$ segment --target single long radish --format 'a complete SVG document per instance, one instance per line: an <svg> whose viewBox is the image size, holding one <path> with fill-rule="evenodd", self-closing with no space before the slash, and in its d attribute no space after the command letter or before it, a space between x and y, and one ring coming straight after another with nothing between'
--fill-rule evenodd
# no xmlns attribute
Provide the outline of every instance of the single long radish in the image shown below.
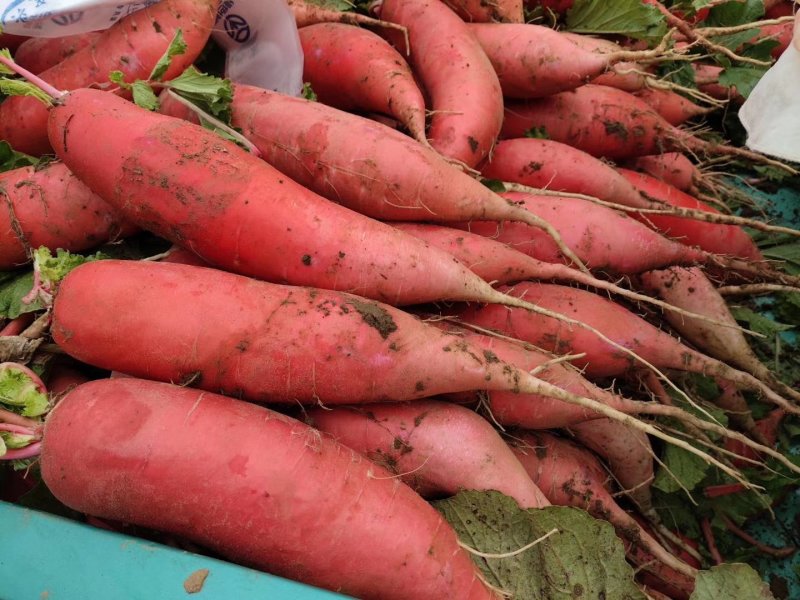
<svg viewBox="0 0 800 600"><path fill-rule="evenodd" d="M108 82L109 73L116 70L121 71L126 82L148 78L160 57L165 53L177 29L181 29L187 48L186 52L173 58L164 76L165 80L175 77L194 61L204 46L211 32L218 0L164 0L121 19L95 39L92 44L40 74L42 79L58 89L71 90L96 84ZM0 138L8 141L16 150L34 155L40 155L52 151L47 136L48 109L36 98L19 96L7 98L0 106Z"/></svg>
<svg viewBox="0 0 800 600"><path fill-rule="evenodd" d="M581 199L508 192L501 195L533 212L552 225L558 231L560 239L585 263L594 269L619 274L632 274L672 265L688 265L703 264L722 267L746 274L751 274L794 282L796 279L778 272L767 266L733 257L713 254L667 238L636 220L606 207ZM511 222L497 223L474 221L453 226L495 239L539 260L547 262L565 262L551 238L524 224Z"/></svg>
<svg viewBox="0 0 800 600"><path fill-rule="evenodd" d="M530 24L477 23L470 25L471 32L475 35L496 71L504 96L510 98L542 98L557 93L574 89L603 74L615 63L648 59L666 55L661 49L640 52L621 49L610 53L589 51L574 43L559 32L548 27Z"/></svg>
<svg viewBox="0 0 800 600"><path fill-rule="evenodd" d="M592 269L622 274L634 274L660 266L685 263L693 264L705 262L709 258L706 253L667 239L631 217L581 199L546 196L509 192L502 195L554 224L564 242ZM547 262L564 262L557 247L535 229L526 225L508 222L500 224L478 221L457 226L479 234L491 237L539 260Z"/></svg>
<svg viewBox="0 0 800 600"><path fill-rule="evenodd" d="M499 82L491 63L467 25L445 4L437 0L383 0L381 7L380 18L402 25L408 29L410 44L409 62L424 86L429 97L432 114L428 136L433 147L443 155L473 168L487 156L501 129L503 118L503 100ZM397 40L394 45L401 47Z"/></svg>
<svg viewBox="0 0 800 600"><path fill-rule="evenodd" d="M524 23L523 0L443 0L449 7L464 20L469 22L484 23L495 21L509 23Z"/></svg>
<svg viewBox="0 0 800 600"><path fill-rule="evenodd" d="M90 45L100 36L100 32L85 33L56 38L31 38L22 43L14 53L14 59L16 63L34 73L40 73L56 65L85 47Z"/></svg>
<svg viewBox="0 0 800 600"><path fill-rule="evenodd" d="M619 507L605 488L606 476L605 470L589 452L567 441L543 432L519 432L520 445L512 448L518 458L534 481L553 504L575 506L586 510L596 517L608 520L615 528L619 536L644 549L659 561L690 580L696 576L696 570L672 555L643 529L638 524L634 519Z"/></svg>
<svg viewBox="0 0 800 600"><path fill-rule="evenodd" d="M443 222L474 219L519 220L547 230L555 239L559 236L552 228L530 213L517 207L448 163L436 152L380 124L321 104L239 84L234 90L233 123L258 148L267 162L302 185L327 198L363 214L382 220L419 220ZM187 108L167 98L162 104L162 112L183 118L187 115ZM565 253L577 266L582 263L566 248Z"/></svg>
<svg viewBox="0 0 800 600"><path fill-rule="evenodd" d="M378 20L362 14L354 12L342 11L326 8L316 4L302 0L285 0L293 14L298 29L318 23L338 23L361 26L369 26L405 30L393 23Z"/></svg>
<svg viewBox="0 0 800 600"><path fill-rule="evenodd" d="M696 195L696 187L702 179L702 172L683 153L677 152L645 156L637 158L625 166L629 169L646 173L659 180L688 194Z"/></svg>
<svg viewBox="0 0 800 600"><path fill-rule="evenodd" d="M651 107L669 123L674 126L678 126L691 119L706 115L714 109L700 106L673 91L661 89L644 89L633 94Z"/></svg>
<svg viewBox="0 0 800 600"><path fill-rule="evenodd" d="M684 150L734 156L753 161L778 165L793 173L793 169L753 152L741 148L707 142L671 125L648 105L631 94L615 88L588 84L574 90L553 95L547 98L507 103L501 138L523 138L526 131L537 128L546 130L548 138L574 146L595 156L619 160L667 151Z"/></svg>
<svg viewBox="0 0 800 600"><path fill-rule="evenodd" d="M460 490L497 490L515 499L521 508L540 508L551 504L536 486L500 436L488 422L473 411L455 404L432 400L422 400L411 403L382 405L371 404L355 407L340 407L332 409L312 409L306 412L306 422L387 469L425 497L457 494Z"/></svg>
<svg viewBox="0 0 800 600"><path fill-rule="evenodd" d="M395 118L404 125L418 142L428 145L425 133L425 100L405 59L381 37L367 30L348 25L335 23L323 23L301 28L299 34L304 56L303 79L310 83L320 102L345 110L362 110L386 114Z"/></svg>
<svg viewBox="0 0 800 600"><path fill-rule="evenodd" d="M205 392L137 379L109 379L87 383L70 392L57 406L46 422L41 460L42 477L53 494L67 506L93 516L132 523L183 536L237 562L319 586L370 599L428 598L432 600L447 597L486 599L496 598L482 583L468 554L458 546L456 535L438 513L409 488L372 463L298 421L261 407Z"/></svg>
<svg viewBox="0 0 800 600"><path fill-rule="evenodd" d="M678 308L649 296L640 294L559 263L543 262L516 250L505 244L484 236L461 230L433 224L413 223L394 223L393 226L451 254L463 264L486 281L494 284L504 284L527 280L553 280L579 283L620 295L631 300L653 304L672 312L683 314L683 308ZM686 316L696 317L698 313L689 312ZM712 320L708 323L721 324Z"/></svg>
<svg viewBox="0 0 800 600"><path fill-rule="evenodd" d="M491 156L479 167L483 176L490 179L519 183L530 187L588 195L604 200L634 207L649 208L653 206L630 183L608 164L585 152L564 143L547 139L525 138L513 138L498 142L494 148Z"/></svg>
<svg viewBox="0 0 800 600"><path fill-rule="evenodd" d="M75 252L84 250L132 234L137 228L124 222L119 213L90 190L61 163L55 162L40 168L30 166L0 173L0 230L5 234L0 240L0 269L11 269L30 261L32 250L44 245L54 251L59 248Z"/></svg>
<svg viewBox="0 0 800 600"><path fill-rule="evenodd" d="M393 228L331 203L290 180L263 161L203 128L171 117L150 113L114 95L87 89L70 93L51 111L50 134L58 155L88 186L130 221L190 249L209 263L243 274L272 281L343 290L395 304L412 304L438 299L499 299L503 296L447 254ZM104 169L97 169L98 156L103 158ZM80 132L96 131L90 140Z"/></svg>
<svg viewBox="0 0 800 600"><path fill-rule="evenodd" d="M646 214L639 217L634 213L634 217L640 219L663 233L688 245L699 247L708 252L731 255L752 261L762 261L763 257L752 239L741 227L719 223L705 222L668 215L654 214ZM647 174L619 168L618 171L646 198L672 206L704 211L713 215L720 215L719 211L674 187Z"/></svg>
<svg viewBox="0 0 800 600"><path fill-rule="evenodd" d="M737 384L741 388L757 392L772 402L795 414L800 414L800 409L770 389L753 376L693 350L648 323L621 306L590 292L553 284L520 283L512 288L500 288L508 293L522 297L546 308L560 307L563 312L594 327L619 344L631 350L660 369L673 369L722 378ZM639 367L630 357L597 336L579 328L571 328L557 321L528 312L493 305L480 308L468 307L459 313L465 322L500 331L509 336L526 341L552 352L563 354L585 353L585 357L574 361L576 365L583 367L589 376L598 377L619 376Z"/></svg>
<svg viewBox="0 0 800 600"><path fill-rule="evenodd" d="M480 389L492 389L553 397L625 422L695 453L699 452L690 445L589 398L577 396L534 377L459 339L429 326L392 307L340 292L274 285L207 268L165 263L147 263L109 260L87 263L70 272L61 283L54 307L51 332L56 343L83 362L151 379L183 382L261 402L345 403L413 399L437 394ZM115 328L103 326L107 321L96 310L102 308L114 313ZM738 479L737 473L709 456L711 462ZM224 326L214 318L227 306ZM133 339L141 351L128 351ZM172 299L169 304L162 301L166 292ZM229 307L238 298L236 311ZM87 303L98 308L88 312Z"/></svg>
<svg viewBox="0 0 800 600"><path fill-rule="evenodd" d="M743 335L738 330L710 326L691 317L673 318L670 314L665 318L679 333L697 347L708 354L748 372L780 393L800 400L800 393L780 381L758 358L750 347ZM692 312L700 312L718 321L732 324L736 322L726 302L702 271L696 268L672 267L664 270L647 272L641 275L641 281L646 288L671 303L675 303Z"/></svg>
<svg viewBox="0 0 800 600"><path fill-rule="evenodd" d="M23 43L30 38L26 36L22 36L5 33L0 33L0 48L7 48L13 52Z"/></svg>
<svg viewBox="0 0 800 600"><path fill-rule="evenodd" d="M645 515L654 511L650 486L654 478L653 451L647 434L632 429L618 422L604 418L585 422L570 426L569 431L582 445L603 458L624 494L631 499L639 510Z"/></svg>

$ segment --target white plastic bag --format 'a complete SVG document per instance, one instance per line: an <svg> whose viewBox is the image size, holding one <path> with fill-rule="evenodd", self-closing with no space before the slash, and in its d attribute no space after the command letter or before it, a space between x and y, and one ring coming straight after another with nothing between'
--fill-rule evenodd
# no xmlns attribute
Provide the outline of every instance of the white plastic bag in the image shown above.
<svg viewBox="0 0 800 600"><path fill-rule="evenodd" d="M302 88L303 55L293 15L284 0L221 0L213 39L227 50L227 76L235 82L250 84L297 96ZM157 2L159 0L0 0L0 27L7 33L36 37L58 37L106 29L123 17Z"/></svg>
<svg viewBox="0 0 800 600"><path fill-rule="evenodd" d="M800 29L797 24L800 20L800 15L796 21L794 40L776 63L767 72L757 84L740 110L739 117L748 134L747 146L754 150L789 161L800 162Z"/></svg>

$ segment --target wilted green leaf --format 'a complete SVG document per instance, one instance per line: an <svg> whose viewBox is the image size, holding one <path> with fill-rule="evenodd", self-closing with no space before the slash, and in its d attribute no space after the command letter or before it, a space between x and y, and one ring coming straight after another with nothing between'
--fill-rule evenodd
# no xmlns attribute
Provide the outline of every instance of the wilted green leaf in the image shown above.
<svg viewBox="0 0 800 600"><path fill-rule="evenodd" d="M723 86L731 88L735 87L737 92L746 98L752 91L763 76L768 71L766 67L749 66L747 67L729 67L724 69L719 76L719 84Z"/></svg>
<svg viewBox="0 0 800 600"><path fill-rule="evenodd" d="M302 97L308 100L316 102L318 98L316 94L313 90L311 85L309 82L305 82L302 89L301 93Z"/></svg>
<svg viewBox="0 0 800 600"><path fill-rule="evenodd" d="M433 503L455 529L463 543L483 553L498 554L512 553L555 529L559 531L525 551L507 558L492 558L472 557L489 583L511 593L514 600L564 600L605 598L619 600L644 600L644 596L633 582L633 571L626 562L623 547L609 523L595 519L579 509L553 506L534 510L521 510L514 500L494 491L486 492L467 491L445 500Z"/></svg>
<svg viewBox="0 0 800 600"><path fill-rule="evenodd" d="M232 83L228 80L205 74L190 66L180 75L166 84L173 91L196 105L209 114L223 121L226 125L230 125L230 106L233 95Z"/></svg>
<svg viewBox="0 0 800 600"><path fill-rule="evenodd" d="M578 33L613 34L619 34L640 39L648 39L661 38L668 32L664 17L655 7L645 4L639 0L616 0L612 2L605 0L575 0L572 8L568 11L566 22L568 30Z"/></svg>
<svg viewBox="0 0 800 600"><path fill-rule="evenodd" d="M761 18L765 12L763 0L737 0L723 3L712 8L704 23L704 26L713 27L728 27L741 25L755 21Z"/></svg>
<svg viewBox="0 0 800 600"><path fill-rule="evenodd" d="M779 323L749 308L740 306L735 306L731 308L731 313L737 321L745 322L749 328L768 337L772 337L782 332L792 329L791 325Z"/></svg>
<svg viewBox="0 0 800 600"><path fill-rule="evenodd" d="M748 565L739 563L730 563L714 567L707 571L700 571L697 577L695 590L689 600L775 600L767 585L753 568Z"/></svg>
<svg viewBox="0 0 800 600"><path fill-rule="evenodd" d="M666 493L676 492L682 489L680 482L687 490L692 491L706 476L710 468L709 464L699 457L687 451L670 444L666 446L661 460L667 468L659 466L652 486Z"/></svg>
<svg viewBox="0 0 800 600"><path fill-rule="evenodd" d="M37 300L31 303L23 303L22 300L32 290L34 279L32 270L28 272L18 275L12 279L0 285L0 317L5 318L13 319L22 314L39 310L43 308L42 304Z"/></svg>

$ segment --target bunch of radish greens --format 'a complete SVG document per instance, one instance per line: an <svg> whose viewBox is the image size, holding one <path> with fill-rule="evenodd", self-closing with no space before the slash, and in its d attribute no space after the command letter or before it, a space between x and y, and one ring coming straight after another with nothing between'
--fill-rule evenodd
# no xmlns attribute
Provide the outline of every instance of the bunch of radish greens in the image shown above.
<svg viewBox="0 0 800 600"><path fill-rule="evenodd" d="M54 39L0 37L0 216L0 498L174 544L360 598L675 598L784 598L787 583L752 569L761 555L791 561L795 539L769 546L748 533L752 519L771 519L798 484L800 248L797 214L781 213L770 199L800 193L797 167L746 149L736 109L791 39L793 4L758 0L550 0L544 1L386 0L368 5L291 1L304 56L304 98L223 80L224 53L209 40L218 0L162 0L101 32Z"/></svg>

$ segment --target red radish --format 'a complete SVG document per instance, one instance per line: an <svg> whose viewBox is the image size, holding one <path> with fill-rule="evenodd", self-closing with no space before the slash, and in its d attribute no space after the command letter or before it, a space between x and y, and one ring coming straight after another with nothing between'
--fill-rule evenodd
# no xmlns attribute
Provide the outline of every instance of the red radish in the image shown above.
<svg viewBox="0 0 800 600"><path fill-rule="evenodd" d="M316 103L242 85L234 89L233 122L260 151L267 162L299 183L321 195L371 217L386 220L422 220L443 222L474 219L517 220L543 227L555 235L552 229L527 211L518 208L448 163L436 152L417 143L406 136L371 121ZM168 99L162 103L162 110L176 116L185 116L186 110L184 106ZM569 257L578 265L578 259L573 254Z"/></svg>
<svg viewBox="0 0 800 600"><path fill-rule="evenodd" d="M479 23L470 26L471 31L476 37L489 58L498 76L504 96L512 98L543 98L556 93L574 89L603 74L613 65L620 62L651 58L655 55L663 56L663 52L644 51L640 52L619 49L613 52L593 52L582 47L551 28L532 24L493 24Z"/></svg>
<svg viewBox="0 0 800 600"><path fill-rule="evenodd" d="M31 38L22 43L14 54L14 59L17 64L34 73L40 73L56 65L85 47L90 46L100 35L99 31L56 38Z"/></svg>
<svg viewBox="0 0 800 600"><path fill-rule="evenodd" d="M372 111L392 116L405 125L417 141L427 145L425 133L425 101L410 69L401 55L384 40L372 32L349 25L333 23L322 23L299 29L304 57L303 79L310 83L320 102L345 110L357 110Z"/></svg>
<svg viewBox="0 0 800 600"><path fill-rule="evenodd" d="M362 598L378 599L423 598L495 598L481 582L469 555L458 546L456 535L439 514L415 493L380 468L296 420L263 408L213 394L166 384L132 379L105 379L81 385L65 397L50 415L45 426L41 468L43 479L55 496L67 506L96 517L128 522L186 537L236 562Z"/></svg>
<svg viewBox="0 0 800 600"><path fill-rule="evenodd" d="M671 407L653 403L644 404L619 396L588 381L576 369L533 347L492 336L480 335L468 329L455 326L447 322L432 323L452 334L461 336L468 343L494 354L502 360L528 372L535 372L541 379L577 395L588 397L627 414L641 414L678 415ZM603 417L599 413L544 396L521 394L498 390L481 390L478 395L486 402L492 420L504 426L516 426L528 429L547 429L569 427ZM447 396L458 401L472 402L476 395L472 393L452 395Z"/></svg>
<svg viewBox="0 0 800 600"><path fill-rule="evenodd" d="M109 73L115 70L122 71L127 82L137 79L146 79L161 56L165 53L177 29L181 29L187 46L186 52L173 58L164 76L165 80L175 77L194 61L201 51L211 32L218 0L164 0L121 19L95 39L93 43L42 73L41 78L56 88L70 90L108 81ZM37 98L16 96L8 98L0 104L0 139L5 139L18 151L34 155L40 155L52 151L47 136L48 109Z"/></svg>
<svg viewBox="0 0 800 600"><path fill-rule="evenodd" d="M340 23L354 25L381 27L398 28L395 24L377 20L358 13L328 9L312 2L307 2L303 0L285 0L294 15L297 28L301 28L319 23Z"/></svg>
<svg viewBox="0 0 800 600"><path fill-rule="evenodd" d="M384 0L381 7L381 18L405 26L408 30L410 45L409 63L423 83L430 98L430 108L433 112L428 136L433 147L443 155L473 168L486 157L499 134L503 119L503 100L499 82L490 62L469 28L455 13L439 0Z"/></svg>
<svg viewBox="0 0 800 600"><path fill-rule="evenodd" d="M617 534L656 558L662 564L678 571L687 583L696 576L696 570L669 553L630 516L618 506L605 487L607 476L602 466L589 452L567 441L543 432L519 432L516 436L521 441L520 446L513 448L518 458L536 484L554 505L574 506L586 510L594 516L608 521L615 527Z"/></svg>
<svg viewBox="0 0 800 600"><path fill-rule="evenodd" d="M631 169L645 173L688 194L694 194L697 184L702 178L702 173L684 154L677 152L667 153L640 157L634 160L628 165Z"/></svg>
<svg viewBox="0 0 800 600"><path fill-rule="evenodd" d="M617 304L599 296L579 289L550 284L519 283L513 288L499 288L510 294L524 298L542 307L561 310L566 314L597 329L610 339L632 351L659 369L673 369L722 378L735 383L741 388L758 392L771 401L795 414L800 414L800 410L751 375L732 368L720 361L694 351ZM585 353L586 357L573 361L576 365L583 368L590 377L616 377L635 369L642 369L642 364L585 329L573 328L555 320L526 311L493 305L480 308L470 306L459 313L465 322L500 331L505 334L559 354Z"/></svg>
<svg viewBox="0 0 800 600"><path fill-rule="evenodd" d="M344 293L269 284L212 269L165 263L103 260L87 263L70 272L60 285L53 311L52 337L66 352L91 365L157 380L182 382L260 402L323 404L408 400L439 394L481 389L545 395L621 420L693 452L693 447L589 398L576 396L541 380L454 336L430 327L397 309ZM99 308L114 314L115 328L108 328ZM208 327L225 305L230 318ZM729 469L711 457L705 458L731 474ZM163 302L165 293L173 300L166 306ZM139 351L129 351L134 340Z"/></svg>
<svg viewBox="0 0 800 600"><path fill-rule="evenodd" d="M634 219L605 207L581 199L513 193L503 195L553 224L566 244L591 268L618 274L633 274L673 264L696 264L712 260L708 254L668 239ZM545 262L564 262L558 249L550 239L535 229L523 224L509 223L471 222L459 227L503 242L528 255Z"/></svg>
<svg viewBox="0 0 800 600"><path fill-rule="evenodd" d="M750 236L739 226L705 222L667 215L653 214L642 215L641 220L666 235L690 246L697 246L708 252L731 255L749 260L760 261L763 257ZM672 186L646 174L630 171L626 169L617 169L639 191L647 198L673 206L697 209L714 214L720 214L717 210Z"/></svg>
<svg viewBox="0 0 800 600"><path fill-rule="evenodd" d="M800 394L781 382L758 358L750 347L741 331L726 327L710 326L691 317L675 318L668 313L665 318L680 334L701 350L723 361L746 371L775 389L781 393L800 399ZM665 270L648 272L641 275L641 281L648 290L660 296L668 302L673 303L693 312L701 313L723 323L737 324L727 304L711 282L700 269L692 268L673 267Z"/></svg>
<svg viewBox="0 0 800 600"><path fill-rule="evenodd" d="M541 6L557 13L564 13L572 7L574 0L525 0L526 4Z"/></svg>
<svg viewBox="0 0 800 600"><path fill-rule="evenodd" d="M31 38L24 36L22 36L4 33L0 33L0 49L6 48L14 52L22 43Z"/></svg>
<svg viewBox="0 0 800 600"><path fill-rule="evenodd" d="M746 431L751 438L761 443L767 443L758 430L748 403L740 391L735 385L723 379L716 378L715 383L721 392L719 396L713 399L714 404L725 411L730 423L739 430Z"/></svg>
<svg viewBox="0 0 800 600"><path fill-rule="evenodd" d="M96 366L156 380L192 382L200 387L263 402L336 404L407 400L445 393L482 389L546 394L552 385L537 389L528 375L456 337L430 327L399 310L348 294L270 284L210 269L174 264L103 260L82 265L70 273L60 285L53 312L52 334L56 343L75 358ZM224 323L207 326L224 304L237 306ZM100 308L115 313L115 328L108 328ZM173 301L157 311L167 292ZM136 340L138 352L130 352L131 341ZM569 399L556 389L559 399ZM130 342L124 346L118 343L122 338ZM303 322L300 330L291 323ZM87 302L96 308L88 312Z"/></svg>
<svg viewBox="0 0 800 600"><path fill-rule="evenodd" d="M774 446L777 440L778 432L782 421L786 414L784 410L779 408L772 411L765 417L757 421L755 425L755 429L760 435L762 441L770 447ZM725 445L726 450L733 452L738 455L755 460L760 460L761 458L757 452L735 440L726 440ZM746 461L734 460L734 464L743 467L752 465Z"/></svg>
<svg viewBox="0 0 800 600"><path fill-rule="evenodd" d="M735 87L727 87L719 83L719 77L723 70L722 67L715 65L707 65L700 63L693 63L692 66L695 71L695 81L699 90L714 98L739 102L743 102L744 98L739 94Z"/></svg>
<svg viewBox="0 0 800 600"><path fill-rule="evenodd" d="M758 32L747 42L750 44L755 44L768 39L777 41L777 45L772 49L771 53L772 59L778 59L786 50L792 42L794 30L794 21L788 21L786 22L761 26L754 31Z"/></svg>
<svg viewBox="0 0 800 600"><path fill-rule="evenodd" d="M168 251L167 255L161 259L161 262L166 262L195 266L206 267L212 267L208 263L204 261L198 256L192 252L178 246L173 245Z"/></svg>
<svg viewBox="0 0 800 600"><path fill-rule="evenodd" d="M86 382L90 379L79 371L69 366L59 364L48 370L47 385L49 394L53 397L57 399L66 394L73 389Z"/></svg>
<svg viewBox="0 0 800 600"><path fill-rule="evenodd" d="M0 337L9 336L16 336L20 334L33 322L35 316L33 312L22 314L6 323L0 331Z"/></svg>
<svg viewBox="0 0 800 600"><path fill-rule="evenodd" d="M645 514L653 511L652 497L650 485L654 478L653 451L648 436L640 431L634 430L621 423L604 418L585 422L570 426L569 431L580 443L603 459L624 493L633 501L639 510Z"/></svg>
<svg viewBox="0 0 800 600"><path fill-rule="evenodd" d="M634 95L654 109L659 114L669 123L674 126L678 126L691 119L705 115L713 109L701 107L673 91L660 89L646 89L636 92Z"/></svg>
<svg viewBox="0 0 800 600"><path fill-rule="evenodd" d="M507 103L501 138L524 137L527 130L544 129L550 139L569 144L596 156L619 160L667 151L688 149L767 162L771 160L756 153L740 148L706 142L670 124L644 102L629 93L610 87L587 84L574 90L553 95L548 98Z"/></svg>
<svg viewBox="0 0 800 600"><path fill-rule="evenodd" d="M587 153L563 143L547 139L517 138L500 141L495 147L490 158L480 166L483 177L509 182L519 183L530 187L588 195L604 200L633 207L649 208L653 205L639 193L630 183L608 164Z"/></svg>
<svg viewBox="0 0 800 600"><path fill-rule="evenodd" d="M421 400L408 404L368 405L330 409L312 409L306 413L306 421L314 427L333 436L337 441L385 467L425 497L457 494L461 490L497 490L515 499L522 508L540 508L550 504L502 439L487 421L469 409L451 403L429 400Z"/></svg>
<svg viewBox="0 0 800 600"><path fill-rule="evenodd" d="M169 117L150 113L114 95L89 89L71 92L51 111L50 132L57 153L78 177L130 221L191 250L210 263L243 274L272 281L343 290L395 304L411 304L440 299L474 299L501 298L495 290L447 254L397 230L329 202L292 181L256 157L204 128ZM95 132L91 139L78 133L91 130ZM104 169L97 169L98 157L103 157Z"/></svg>
<svg viewBox="0 0 800 600"><path fill-rule="evenodd" d="M0 230L5 233L0 242L0 269L11 269L31 261L31 250L44 246L54 251L59 248L75 252L85 250L134 233L137 229L124 221L117 211L96 195L61 163L51 163L43 167L30 166L0 173L0 196L4 201L0 210Z"/></svg>
<svg viewBox="0 0 800 600"><path fill-rule="evenodd" d="M474 22L486 22L497 21L511 23L524 23L523 0L443 0L446 4L464 20Z"/></svg>
<svg viewBox="0 0 800 600"><path fill-rule="evenodd" d="M457 229L432 224L410 223L393 223L395 227L451 254L484 280L493 284L509 283L526 280L557 280L579 283L620 295L633 300L659 305L663 309L680 312L683 310L662 302L651 297L636 293L562 264L543 262L490 238ZM693 312L686 316L696 316Z"/></svg>
<svg viewBox="0 0 800 600"><path fill-rule="evenodd" d="M650 68L634 62L621 62L614 65L606 72L593 79L591 83L612 87L631 92L638 91L646 88L650 79L647 74ZM587 35L571 33L566 31L561 33L575 44L587 51L611 53L624 50L624 48L615 42L603 38L599 38Z"/></svg>
<svg viewBox="0 0 800 600"><path fill-rule="evenodd" d="M794 2L789 2L782 0L764 0L765 12L765 18L770 19L776 19L782 17L794 15Z"/></svg>

